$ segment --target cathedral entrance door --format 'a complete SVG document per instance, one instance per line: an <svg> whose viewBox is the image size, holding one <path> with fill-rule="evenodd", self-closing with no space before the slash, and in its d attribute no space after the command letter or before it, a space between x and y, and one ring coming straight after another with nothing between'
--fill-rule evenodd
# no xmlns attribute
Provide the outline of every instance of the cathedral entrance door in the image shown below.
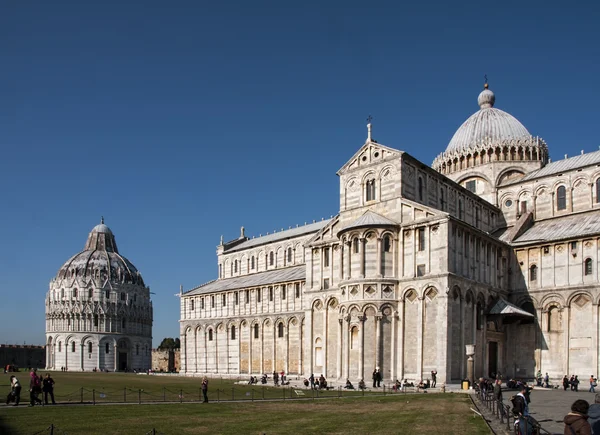
<svg viewBox="0 0 600 435"><path fill-rule="evenodd" d="M498 342L488 342L488 375L490 378L494 378L498 371Z"/></svg>

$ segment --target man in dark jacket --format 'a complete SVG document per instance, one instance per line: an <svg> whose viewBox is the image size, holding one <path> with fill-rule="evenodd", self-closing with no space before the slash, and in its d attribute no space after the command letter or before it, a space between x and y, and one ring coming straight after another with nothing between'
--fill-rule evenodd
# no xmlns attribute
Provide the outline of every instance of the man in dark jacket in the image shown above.
<svg viewBox="0 0 600 435"><path fill-rule="evenodd" d="M529 415L528 401L527 397L529 392L528 386L523 383L520 386L520 390L518 394L513 398L513 413L516 419L518 418L519 423L520 433L524 435L531 435L533 431L533 422L530 418Z"/></svg>
<svg viewBox="0 0 600 435"><path fill-rule="evenodd" d="M600 394L595 394L595 403L590 406L588 412L589 417L588 422L591 427L591 431L593 435L600 435Z"/></svg>
<svg viewBox="0 0 600 435"><path fill-rule="evenodd" d="M56 404L53 391L54 387L54 381L51 377L49 373L48 372L42 382L42 389L44 393L44 403L48 405L48 395L50 395L51 401L54 406Z"/></svg>
<svg viewBox="0 0 600 435"><path fill-rule="evenodd" d="M501 379L500 381L499 379L495 381L493 390L494 398L496 402L499 407L501 415L504 415L503 397L502 392L501 383Z"/></svg>
<svg viewBox="0 0 600 435"><path fill-rule="evenodd" d="M590 406L588 402L584 400L577 400L571 405L571 410L563 420L565 424L564 435L590 435L592 434L590 425L588 421L588 416L587 414Z"/></svg>

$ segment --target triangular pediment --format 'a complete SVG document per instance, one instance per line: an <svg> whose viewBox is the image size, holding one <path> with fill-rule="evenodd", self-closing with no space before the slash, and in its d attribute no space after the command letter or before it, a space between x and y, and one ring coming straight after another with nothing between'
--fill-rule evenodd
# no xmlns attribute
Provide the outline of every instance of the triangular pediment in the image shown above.
<svg viewBox="0 0 600 435"><path fill-rule="evenodd" d="M392 159L399 158L403 152L386 146L372 141L367 141L348 161L347 163L343 165L337 173L339 176L349 171Z"/></svg>
<svg viewBox="0 0 600 435"><path fill-rule="evenodd" d="M337 239L337 233L339 229L339 214L330 220L330 222L322 228L311 238L305 243L305 246L310 246L331 241L331 239Z"/></svg>

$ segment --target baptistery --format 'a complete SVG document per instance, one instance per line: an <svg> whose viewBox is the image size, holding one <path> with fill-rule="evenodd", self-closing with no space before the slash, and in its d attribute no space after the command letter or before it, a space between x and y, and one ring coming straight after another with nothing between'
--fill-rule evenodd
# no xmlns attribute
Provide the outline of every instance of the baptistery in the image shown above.
<svg viewBox="0 0 600 435"><path fill-rule="evenodd" d="M144 370L151 368L152 331L153 313L149 287L146 286L139 271L129 260L119 253L114 235L102 218L101 224L95 226L89 234L84 249L66 261L51 281L46 299L46 369L77 371L121 371Z"/></svg>

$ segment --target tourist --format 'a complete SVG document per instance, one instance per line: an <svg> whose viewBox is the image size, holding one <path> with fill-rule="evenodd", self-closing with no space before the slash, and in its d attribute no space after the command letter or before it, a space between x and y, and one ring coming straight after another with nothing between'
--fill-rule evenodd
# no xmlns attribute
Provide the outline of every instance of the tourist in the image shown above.
<svg viewBox="0 0 600 435"><path fill-rule="evenodd" d="M6 404L8 405L10 401L14 400L15 402L13 406L18 406L20 402L21 385L17 378L14 375L10 377L11 387L11 391L8 396Z"/></svg>
<svg viewBox="0 0 600 435"><path fill-rule="evenodd" d="M304 377L303 383L305 387L308 387L310 384L309 380L305 378Z"/></svg>
<svg viewBox="0 0 600 435"><path fill-rule="evenodd" d="M381 373L379 368L377 368L377 386L378 388L381 386L382 376L383 378L382 373Z"/></svg>
<svg viewBox="0 0 600 435"><path fill-rule="evenodd" d="M590 406L587 414L589 415L588 422L591 427L591 431L593 435L600 435L600 394L595 394L595 403Z"/></svg>
<svg viewBox="0 0 600 435"><path fill-rule="evenodd" d="M42 389L44 393L44 403L48 405L48 395L50 395L52 404L54 405L56 404L53 391L55 382L54 381L51 377L49 373L48 372L42 382Z"/></svg>
<svg viewBox="0 0 600 435"><path fill-rule="evenodd" d="M574 387L574 391L577 392L578 392L578 385L580 382L577 375L575 375L573 382Z"/></svg>
<svg viewBox="0 0 600 435"><path fill-rule="evenodd" d="M568 387L569 387L570 383L569 379L567 375L565 375L562 382L563 382L563 385L564 391L567 391Z"/></svg>
<svg viewBox="0 0 600 435"><path fill-rule="evenodd" d="M502 392L501 383L501 379L500 381L499 379L495 381L493 391L495 401L496 399L497 407L499 408L501 415L504 415L503 397Z"/></svg>
<svg viewBox="0 0 600 435"><path fill-rule="evenodd" d="M273 373L273 381L275 386L278 386L279 376L277 372L275 370Z"/></svg>
<svg viewBox="0 0 600 435"><path fill-rule="evenodd" d="M597 386L596 379L592 374L590 377L590 387L589 392L595 393L595 387Z"/></svg>
<svg viewBox="0 0 600 435"><path fill-rule="evenodd" d="M373 385L373 388L376 388L377 384L377 380L378 376L377 369L374 369L372 376Z"/></svg>
<svg viewBox="0 0 600 435"><path fill-rule="evenodd" d="M311 387L311 389L315 389L315 380L314 375L312 372L309 378L310 383Z"/></svg>
<svg viewBox="0 0 600 435"><path fill-rule="evenodd" d="M541 387L542 385L542 374L541 369L539 369L536 375L536 379L537 385L535 386Z"/></svg>
<svg viewBox="0 0 600 435"><path fill-rule="evenodd" d="M431 371L431 387L434 388L436 387L437 377L437 370L435 369Z"/></svg>
<svg viewBox="0 0 600 435"><path fill-rule="evenodd" d="M575 375L571 375L570 379L569 380L570 387L571 391L574 391L575 387L574 383L575 377Z"/></svg>
<svg viewBox="0 0 600 435"><path fill-rule="evenodd" d="M364 390L366 389L366 385L364 381L364 379L361 379L358 384L359 391L360 390Z"/></svg>
<svg viewBox="0 0 600 435"><path fill-rule="evenodd" d="M207 394L208 388L208 379L205 375L203 378L201 387L203 395L203 403L208 403L208 398Z"/></svg>
<svg viewBox="0 0 600 435"><path fill-rule="evenodd" d="M353 385L349 380L348 378L346 381L345 387L343 388L348 389L354 389L354 386Z"/></svg>
<svg viewBox="0 0 600 435"><path fill-rule="evenodd" d="M327 383L325 378L322 373L319 378L319 389L326 389L327 385Z"/></svg>
<svg viewBox="0 0 600 435"><path fill-rule="evenodd" d="M38 397L42 390L41 385L40 379L37 375L35 368L30 374L30 402L29 406L32 407L36 404L43 404L42 400Z"/></svg>
<svg viewBox="0 0 600 435"><path fill-rule="evenodd" d="M512 398L513 409L513 413L518 420L519 428L521 435L531 435L533 431L533 423L529 416L529 412L528 403L529 401L527 397L528 393L528 386L524 383L520 385L519 393Z"/></svg>
<svg viewBox="0 0 600 435"><path fill-rule="evenodd" d="M588 421L588 411L590 406L588 402L584 400L576 400L571 407L571 412L568 413L563 420L565 424L564 435L592 435L591 427Z"/></svg>
<svg viewBox="0 0 600 435"><path fill-rule="evenodd" d="M549 388L550 386L549 381L549 377L548 373L546 373L544 379L545 388Z"/></svg>

